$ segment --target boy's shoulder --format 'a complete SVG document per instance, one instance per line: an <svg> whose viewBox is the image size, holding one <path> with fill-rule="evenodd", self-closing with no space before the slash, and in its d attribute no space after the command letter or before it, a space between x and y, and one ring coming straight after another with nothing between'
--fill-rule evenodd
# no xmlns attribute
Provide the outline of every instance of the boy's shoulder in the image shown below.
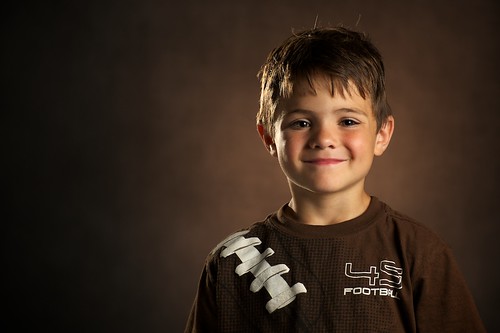
<svg viewBox="0 0 500 333"><path fill-rule="evenodd" d="M268 220L275 214L270 214L265 220L261 221L255 222L249 226L232 233L221 241L214 247L210 253L210 256L214 256L216 253L220 253L219 255L223 257L227 256L227 253L233 253L237 250L243 247L250 246L260 245L261 243L260 236L268 230L265 225Z"/></svg>
<svg viewBox="0 0 500 333"><path fill-rule="evenodd" d="M399 235L407 238L424 245L424 244L432 246L439 245L444 247L448 247L447 242L433 229L428 225L398 210L394 209L386 203L381 202L389 223L396 229Z"/></svg>

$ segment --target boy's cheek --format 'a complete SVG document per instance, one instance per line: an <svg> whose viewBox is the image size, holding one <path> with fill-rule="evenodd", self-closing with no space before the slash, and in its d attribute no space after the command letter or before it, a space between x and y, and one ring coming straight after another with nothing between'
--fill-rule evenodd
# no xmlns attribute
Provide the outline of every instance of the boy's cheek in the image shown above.
<svg viewBox="0 0 500 333"><path fill-rule="evenodd" d="M368 154L373 155L375 146L375 139L370 136L357 135L353 135L345 139L344 143L346 147L350 151L352 155L359 155Z"/></svg>

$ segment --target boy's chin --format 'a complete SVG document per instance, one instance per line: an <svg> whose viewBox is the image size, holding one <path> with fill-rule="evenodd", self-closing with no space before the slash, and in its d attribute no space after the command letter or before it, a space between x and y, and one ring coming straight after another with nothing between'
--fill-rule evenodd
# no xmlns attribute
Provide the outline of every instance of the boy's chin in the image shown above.
<svg viewBox="0 0 500 333"><path fill-rule="evenodd" d="M306 186L302 186L302 191L300 192L306 192L310 194L311 195L326 196L331 195L341 195L346 194L352 192L352 188L344 186L334 185L329 185L322 184L314 186L310 185Z"/></svg>

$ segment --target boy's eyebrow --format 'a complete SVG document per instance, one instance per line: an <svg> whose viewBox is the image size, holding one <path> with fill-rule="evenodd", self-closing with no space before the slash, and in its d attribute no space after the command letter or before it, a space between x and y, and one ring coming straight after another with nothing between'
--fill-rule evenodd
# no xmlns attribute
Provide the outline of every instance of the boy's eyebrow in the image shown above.
<svg viewBox="0 0 500 333"><path fill-rule="evenodd" d="M368 116L367 112L364 111L360 109L354 108L341 108L333 110L334 113L352 113L365 116ZM306 109L297 108L297 109L288 110L284 110L284 115L288 115L296 113L308 114L312 114L316 112Z"/></svg>
<svg viewBox="0 0 500 333"><path fill-rule="evenodd" d="M366 112L363 110L355 108L342 108L334 111L337 113L343 112L352 113L353 113L361 115L367 116L367 112Z"/></svg>

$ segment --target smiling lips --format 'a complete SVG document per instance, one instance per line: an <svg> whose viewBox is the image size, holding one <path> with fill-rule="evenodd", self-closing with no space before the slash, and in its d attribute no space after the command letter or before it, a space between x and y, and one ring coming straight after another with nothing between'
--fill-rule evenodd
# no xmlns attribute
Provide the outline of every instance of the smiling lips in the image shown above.
<svg viewBox="0 0 500 333"><path fill-rule="evenodd" d="M305 163L322 166L335 165L336 165L345 161L346 161L346 159L330 158L316 158L318 159L313 159L304 161Z"/></svg>

